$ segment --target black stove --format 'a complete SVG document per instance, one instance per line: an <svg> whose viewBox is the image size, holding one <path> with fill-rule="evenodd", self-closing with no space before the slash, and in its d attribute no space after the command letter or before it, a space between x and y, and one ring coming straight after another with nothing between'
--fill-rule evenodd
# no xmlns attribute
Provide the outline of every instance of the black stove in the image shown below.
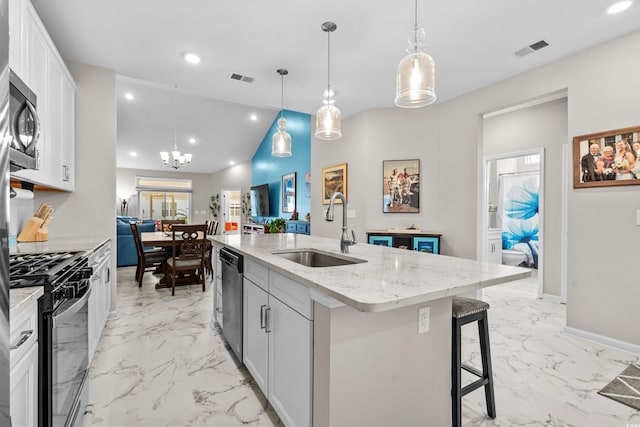
<svg viewBox="0 0 640 427"><path fill-rule="evenodd" d="M89 252L55 252L34 254L10 254L9 267L10 288L42 286L45 291L38 301L39 355L39 427L68 427L81 425L87 398L86 375L88 367L88 311L92 270L89 264Z"/></svg>

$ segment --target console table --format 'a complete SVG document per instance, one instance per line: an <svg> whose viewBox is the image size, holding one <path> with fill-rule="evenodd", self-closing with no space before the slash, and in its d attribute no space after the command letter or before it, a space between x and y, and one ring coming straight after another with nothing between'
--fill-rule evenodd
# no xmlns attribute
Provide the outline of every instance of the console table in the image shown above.
<svg viewBox="0 0 640 427"><path fill-rule="evenodd" d="M367 231L367 240L369 244L378 245L408 249L436 254L440 254L440 239L443 234L436 232L428 232L415 229L388 229L384 230L371 230Z"/></svg>
<svg viewBox="0 0 640 427"><path fill-rule="evenodd" d="M286 220L286 233L294 233L310 235L310 221L302 221Z"/></svg>

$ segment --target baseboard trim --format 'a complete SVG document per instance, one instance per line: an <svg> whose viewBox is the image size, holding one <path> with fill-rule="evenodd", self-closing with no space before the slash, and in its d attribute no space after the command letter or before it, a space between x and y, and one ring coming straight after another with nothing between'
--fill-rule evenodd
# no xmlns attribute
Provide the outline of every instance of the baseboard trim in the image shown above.
<svg viewBox="0 0 640 427"><path fill-rule="evenodd" d="M119 316L119 314L117 310L113 310L115 311L110 311L107 318L109 320L113 320L118 318Z"/></svg>
<svg viewBox="0 0 640 427"><path fill-rule="evenodd" d="M545 293L544 295L543 293L543 300L548 302L557 303L562 303L562 298L559 296Z"/></svg>
<svg viewBox="0 0 640 427"><path fill-rule="evenodd" d="M623 341L601 335L578 329L566 326L563 331L569 335L570 335L590 341L605 345L613 348L631 353L636 355L640 355L640 345L637 345Z"/></svg>

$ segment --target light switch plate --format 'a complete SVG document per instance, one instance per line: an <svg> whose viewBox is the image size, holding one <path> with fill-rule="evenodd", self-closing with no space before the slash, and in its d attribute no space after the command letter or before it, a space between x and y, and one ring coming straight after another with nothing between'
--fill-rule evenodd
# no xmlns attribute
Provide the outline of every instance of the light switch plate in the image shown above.
<svg viewBox="0 0 640 427"><path fill-rule="evenodd" d="M424 307L419 309L418 324L418 333L420 334L428 332L430 328L430 307Z"/></svg>
<svg viewBox="0 0 640 427"><path fill-rule="evenodd" d="M355 218L356 216L356 210L354 209L347 209L347 217L350 218Z"/></svg>

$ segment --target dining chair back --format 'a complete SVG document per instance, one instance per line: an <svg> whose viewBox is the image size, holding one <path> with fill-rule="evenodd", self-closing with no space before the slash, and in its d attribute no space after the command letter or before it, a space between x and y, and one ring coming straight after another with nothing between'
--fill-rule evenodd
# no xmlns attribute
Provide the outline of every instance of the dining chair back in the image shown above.
<svg viewBox="0 0 640 427"><path fill-rule="evenodd" d="M137 224L133 221L130 225L137 254L137 264L135 277L139 287L141 287L143 279L144 272L151 268L158 271L166 258L166 253L164 249L160 248L150 247L145 249L142 245L140 233L139 233Z"/></svg>
<svg viewBox="0 0 640 427"><path fill-rule="evenodd" d="M165 219L161 220L161 227L162 227L161 231L171 231L171 227L175 224L185 224L185 219Z"/></svg>
<svg viewBox="0 0 640 427"><path fill-rule="evenodd" d="M205 265L207 224L195 224L191 225L179 224L172 224L172 257L167 260L167 282L171 281L172 292L172 296L175 295L175 291L176 281L178 280L183 284L202 284L202 290L205 291Z"/></svg>

